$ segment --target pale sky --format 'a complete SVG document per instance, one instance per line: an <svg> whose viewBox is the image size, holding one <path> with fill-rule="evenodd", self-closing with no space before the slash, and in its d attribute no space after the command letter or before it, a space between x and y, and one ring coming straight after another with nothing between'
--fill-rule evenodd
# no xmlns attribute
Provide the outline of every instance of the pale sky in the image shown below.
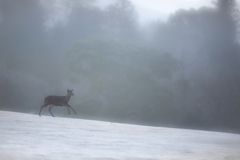
<svg viewBox="0 0 240 160"><path fill-rule="evenodd" d="M212 7L214 6L212 2L217 0L130 0L135 7L136 10L139 16L139 20L141 24L146 24L146 22L150 22L156 20L166 21L171 13L173 13L180 9L190 9L192 8L197 9L204 6ZM71 11L71 8L65 6L66 1L62 1L60 0L54 2L53 7L57 9L53 11L53 14L46 23L46 26L51 27L57 22L66 23L67 21L66 22L67 17ZM98 6L103 9L107 6L116 2L116 0L96 0L95 3ZM42 2L48 2L50 1L46 1L42 0ZM237 0L238 3L240 0ZM44 5L47 6L49 5Z"/></svg>
<svg viewBox="0 0 240 160"><path fill-rule="evenodd" d="M192 8L197 9L203 6L208 6L212 7L214 6L212 3L213 0L130 0L134 5L136 10L138 13L140 22L142 23L160 19L160 20L165 21L166 21L169 15L177 10L181 8L184 9L190 9ZM115 2L117 0L97 0L97 4L102 8L106 7L106 6Z"/></svg>
<svg viewBox="0 0 240 160"><path fill-rule="evenodd" d="M137 11L139 15L140 22L142 22L142 23L154 20L158 20L159 19L163 21L167 20L168 16L172 13L173 13L179 9L190 9L192 8L197 9L203 6L208 6L212 7L214 6L212 2L212 0L130 0L135 6Z"/></svg>

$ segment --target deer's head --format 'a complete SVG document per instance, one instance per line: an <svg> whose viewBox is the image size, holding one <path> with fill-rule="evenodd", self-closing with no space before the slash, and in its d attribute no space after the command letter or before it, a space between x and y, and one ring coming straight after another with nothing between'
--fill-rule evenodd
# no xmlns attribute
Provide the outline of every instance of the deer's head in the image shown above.
<svg viewBox="0 0 240 160"><path fill-rule="evenodd" d="M68 89L67 91L67 95L72 96L74 96L73 91L73 89L71 90Z"/></svg>

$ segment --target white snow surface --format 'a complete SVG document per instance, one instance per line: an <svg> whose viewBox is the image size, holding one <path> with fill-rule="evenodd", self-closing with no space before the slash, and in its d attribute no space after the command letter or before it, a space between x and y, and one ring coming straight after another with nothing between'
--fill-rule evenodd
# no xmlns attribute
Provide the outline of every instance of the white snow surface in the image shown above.
<svg viewBox="0 0 240 160"><path fill-rule="evenodd" d="M143 126L106 122L76 119L45 116L40 117L37 115L0 111L0 160L43 160L47 159L54 160L138 160L240 160L240 135L236 134L191 130Z"/></svg>

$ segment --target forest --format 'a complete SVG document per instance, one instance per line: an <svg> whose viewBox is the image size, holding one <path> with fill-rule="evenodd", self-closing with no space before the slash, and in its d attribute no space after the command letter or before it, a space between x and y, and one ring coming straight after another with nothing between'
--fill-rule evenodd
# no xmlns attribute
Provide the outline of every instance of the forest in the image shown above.
<svg viewBox="0 0 240 160"><path fill-rule="evenodd" d="M43 103L45 97L49 95L65 95L68 89L74 89L74 94L69 103L77 113L69 115L66 107L54 107L52 111L58 116L72 118L91 119L115 122L155 126L159 126L233 132L240 133L240 39L239 35L240 16L239 7L236 0L214 0L214 7L202 7L198 9L191 9L187 10L181 9L170 15L166 23L160 20L150 22L143 27L139 22L139 16L134 6L130 0L118 0L103 9L96 5L96 0L63 0L59 1L51 0L0 0L0 110L38 114L40 107ZM50 115L45 107L41 112L46 115Z"/></svg>

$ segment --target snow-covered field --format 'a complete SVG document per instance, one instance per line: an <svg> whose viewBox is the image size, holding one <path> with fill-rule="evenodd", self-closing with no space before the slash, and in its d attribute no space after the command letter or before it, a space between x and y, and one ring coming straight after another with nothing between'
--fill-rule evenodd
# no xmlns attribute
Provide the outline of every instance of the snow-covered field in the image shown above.
<svg viewBox="0 0 240 160"><path fill-rule="evenodd" d="M175 129L156 127L151 127L132 125L87 120L42 116L28 114L0 111L0 160L38 160L42 159L67 160L114 160L118 159L125 160L175 160L240 160L240 135L192 130Z"/></svg>

